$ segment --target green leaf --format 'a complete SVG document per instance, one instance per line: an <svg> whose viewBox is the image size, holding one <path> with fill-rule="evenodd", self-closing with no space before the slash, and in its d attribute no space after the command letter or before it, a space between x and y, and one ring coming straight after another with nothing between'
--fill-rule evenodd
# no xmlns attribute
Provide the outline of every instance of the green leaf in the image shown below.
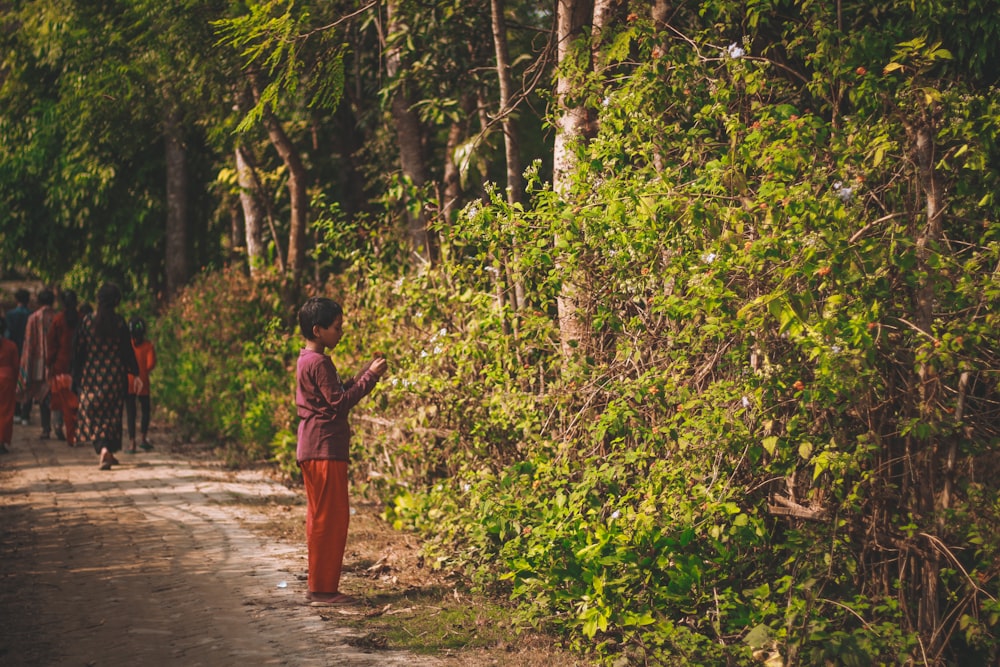
<svg viewBox="0 0 1000 667"><path fill-rule="evenodd" d="M799 445L798 452L799 456L804 460L808 460L812 453L813 449L813 445L808 441L804 441Z"/></svg>

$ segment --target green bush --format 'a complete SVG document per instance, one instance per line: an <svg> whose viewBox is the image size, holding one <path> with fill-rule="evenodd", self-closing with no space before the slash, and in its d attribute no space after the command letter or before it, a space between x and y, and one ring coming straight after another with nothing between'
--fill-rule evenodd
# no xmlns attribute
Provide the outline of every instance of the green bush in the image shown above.
<svg viewBox="0 0 1000 667"><path fill-rule="evenodd" d="M282 287L273 277L254 281L236 269L225 270L203 275L183 290L156 322L158 360L157 378L159 403L181 423L195 430L193 435L211 440L224 449L234 464L273 459L272 443L279 430L290 428L294 414L288 398L294 390L294 365L299 347L290 324L295 308L281 300Z"/></svg>
<svg viewBox="0 0 1000 667"><path fill-rule="evenodd" d="M808 51L817 79L853 86L835 110L809 84L802 89L778 77L765 59L706 58L683 41L666 48L638 21L622 39L628 58L614 86L594 81L599 132L583 151L573 191L557 195L530 170L530 204L510 206L497 190L438 231L444 241L439 264L409 272L368 263L363 254L321 290L345 304L347 334L334 356L345 375L377 349L389 359L390 374L355 412L354 479L386 500L386 519L425 534L431 563L464 574L471 586L515 600L522 620L562 633L569 644L602 660L660 664L751 664L777 652L787 664L870 665L945 661L989 665L998 655L1000 512L995 452L1000 432L997 379L1000 230L994 198L1000 117L994 96L928 87L942 53L918 40L895 47L878 30L852 32L854 58L906 63L877 78L845 60L820 27L793 45ZM216 435L246 442L293 471L292 363L298 345L287 324L291 306L264 296L267 290L231 273L205 279L185 293L172 316L175 407ZM934 126L942 157L932 168L950 185L945 234L929 235L925 214L927 166L911 158L913 124L932 122L925 106L950 119ZM571 359L562 355L554 303L566 284L575 284L588 336ZM222 329L203 318L226 311Z"/></svg>

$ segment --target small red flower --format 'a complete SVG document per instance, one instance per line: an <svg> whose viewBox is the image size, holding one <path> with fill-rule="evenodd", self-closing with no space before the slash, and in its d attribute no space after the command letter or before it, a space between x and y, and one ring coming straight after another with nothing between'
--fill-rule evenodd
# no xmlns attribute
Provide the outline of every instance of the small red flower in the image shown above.
<svg viewBox="0 0 1000 667"><path fill-rule="evenodd" d="M803 390L805 386L804 384L801 380L797 380L793 385L793 388L798 391L799 391Z"/></svg>
<svg viewBox="0 0 1000 667"><path fill-rule="evenodd" d="M864 76L867 72L866 68L862 66L859 66L855 71L858 76Z"/></svg>

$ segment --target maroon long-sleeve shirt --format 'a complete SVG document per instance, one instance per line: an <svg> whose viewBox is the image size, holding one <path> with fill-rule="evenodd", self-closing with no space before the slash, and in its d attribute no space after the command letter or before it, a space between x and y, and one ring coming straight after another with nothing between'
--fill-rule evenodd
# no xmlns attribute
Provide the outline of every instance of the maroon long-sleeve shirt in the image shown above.
<svg viewBox="0 0 1000 667"><path fill-rule="evenodd" d="M348 420L349 411L365 396L373 390L378 380L378 375L366 369L354 379L342 382L330 356L306 349L302 349L297 364L296 377L297 381L296 396L297 413L300 418L297 442L297 461L318 459L349 460L351 430Z"/></svg>

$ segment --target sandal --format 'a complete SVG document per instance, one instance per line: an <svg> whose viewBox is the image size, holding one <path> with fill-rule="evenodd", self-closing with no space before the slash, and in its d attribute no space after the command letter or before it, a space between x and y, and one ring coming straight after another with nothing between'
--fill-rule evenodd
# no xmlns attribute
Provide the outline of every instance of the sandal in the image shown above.
<svg viewBox="0 0 1000 667"><path fill-rule="evenodd" d="M306 597L311 606L327 606L350 605L358 603L358 601L355 597L341 593L326 594L320 593L308 593Z"/></svg>
<svg viewBox="0 0 1000 667"><path fill-rule="evenodd" d="M106 470L111 470L112 466L113 457L110 453L106 453L101 455L99 466L99 470L105 471Z"/></svg>

